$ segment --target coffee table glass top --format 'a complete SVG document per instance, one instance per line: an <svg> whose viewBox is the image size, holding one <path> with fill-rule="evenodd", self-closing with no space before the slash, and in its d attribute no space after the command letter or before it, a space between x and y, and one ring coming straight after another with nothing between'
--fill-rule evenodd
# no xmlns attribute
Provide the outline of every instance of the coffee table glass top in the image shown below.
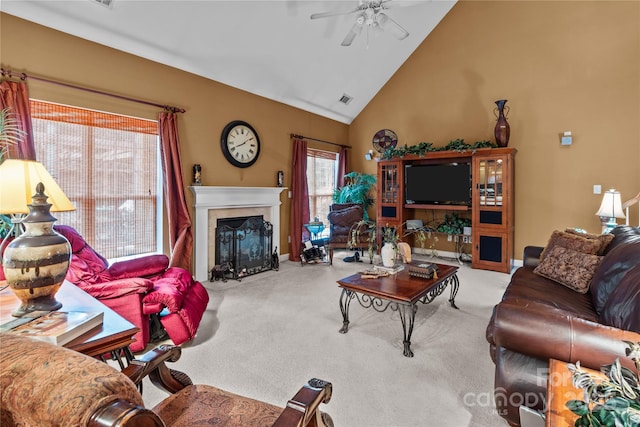
<svg viewBox="0 0 640 427"><path fill-rule="evenodd" d="M407 302L414 302L422 296L426 290L448 278L456 273L459 267L443 264L435 264L438 269L438 278L430 279L426 279L410 276L407 267L395 274L374 279L363 279L359 273L349 276L338 281L339 286L345 288L358 292L364 293L392 300ZM425 263L424 261L412 261L412 264L417 265Z"/></svg>

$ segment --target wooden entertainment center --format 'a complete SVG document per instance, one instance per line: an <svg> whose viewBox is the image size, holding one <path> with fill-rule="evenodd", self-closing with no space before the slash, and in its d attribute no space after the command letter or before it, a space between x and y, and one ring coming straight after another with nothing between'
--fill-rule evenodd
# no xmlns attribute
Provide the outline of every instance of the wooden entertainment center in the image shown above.
<svg viewBox="0 0 640 427"><path fill-rule="evenodd" d="M387 225L399 228L409 219L416 219L420 210L432 210L453 212L470 218L472 223L471 245L472 249L472 267L482 269L510 273L513 266L514 210L513 182L515 148L483 148L464 152L450 151L427 152L424 156L409 155L399 158L378 161L377 176L377 225L379 229ZM439 165L467 162L471 167L470 187L471 197L471 205L457 204L429 204L407 203L405 195L405 169L407 165ZM437 182L424 182L424 185L438 185Z"/></svg>

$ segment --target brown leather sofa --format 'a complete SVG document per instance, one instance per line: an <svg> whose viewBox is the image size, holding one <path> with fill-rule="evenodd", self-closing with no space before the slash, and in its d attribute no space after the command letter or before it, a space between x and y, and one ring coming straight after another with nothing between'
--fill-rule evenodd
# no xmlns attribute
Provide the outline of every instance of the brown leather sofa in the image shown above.
<svg viewBox="0 0 640 427"><path fill-rule="evenodd" d="M524 255L524 265L514 273L500 303L496 305L486 331L486 338L490 345L490 355L495 364L494 398L497 411L511 425L520 425L519 406L523 405L544 412L545 406L549 358L574 363L579 360L582 366L598 370L602 365L611 363L618 357L622 364L633 370L632 361L626 357L624 340L640 343L640 228L621 226L613 230L614 238L602 252L586 293L581 293L534 272L543 251L542 247L526 247Z"/></svg>

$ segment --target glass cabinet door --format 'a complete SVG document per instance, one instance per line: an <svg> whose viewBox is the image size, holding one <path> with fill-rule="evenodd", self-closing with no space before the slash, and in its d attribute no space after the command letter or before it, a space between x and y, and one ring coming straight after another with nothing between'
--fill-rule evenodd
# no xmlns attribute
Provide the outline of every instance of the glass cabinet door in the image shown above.
<svg viewBox="0 0 640 427"><path fill-rule="evenodd" d="M382 198L381 203L388 204L395 204L398 200L398 192L399 188L398 181L398 164L385 164L381 166L381 183L382 193L381 191Z"/></svg>
<svg viewBox="0 0 640 427"><path fill-rule="evenodd" d="M479 175L477 179L479 194L479 202L480 206L502 206L503 200L503 159L488 159L479 161Z"/></svg>

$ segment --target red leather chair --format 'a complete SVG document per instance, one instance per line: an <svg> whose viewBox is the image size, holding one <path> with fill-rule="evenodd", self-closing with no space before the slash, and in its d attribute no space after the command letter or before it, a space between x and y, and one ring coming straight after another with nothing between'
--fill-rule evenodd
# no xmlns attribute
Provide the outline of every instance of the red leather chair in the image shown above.
<svg viewBox="0 0 640 427"><path fill-rule="evenodd" d="M166 255L152 255L119 262L109 265L108 261L94 250L71 226L57 225L54 229L67 238L72 246L72 257L66 279L85 291L137 326L141 330L135 336L135 341L130 347L133 352L143 351L150 339L150 314L160 314L160 321L174 344L179 345L194 338L203 314L209 300L208 293L201 283L194 280L188 271L176 267L168 268L169 261Z"/></svg>

